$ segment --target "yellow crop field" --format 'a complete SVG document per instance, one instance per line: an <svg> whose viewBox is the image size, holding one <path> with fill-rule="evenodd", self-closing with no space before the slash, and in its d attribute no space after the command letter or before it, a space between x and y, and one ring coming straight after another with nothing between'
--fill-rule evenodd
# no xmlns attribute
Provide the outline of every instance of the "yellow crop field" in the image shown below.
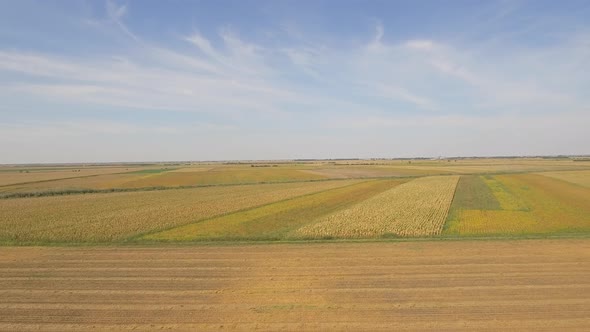
<svg viewBox="0 0 590 332"><path fill-rule="evenodd" d="M441 169L422 169L414 167L401 167L379 166L356 166L333 166L329 168L321 167L305 170L307 173L320 175L331 178L365 178L388 177L404 177L417 176L436 175L450 173Z"/></svg>
<svg viewBox="0 0 590 332"><path fill-rule="evenodd" d="M124 183L143 177L145 175L130 173L124 173L120 174L108 174L77 178L56 179L51 181L36 182L23 184L18 184L0 187L0 193L17 192L31 192L54 191L73 189L97 189L122 188Z"/></svg>
<svg viewBox="0 0 590 332"><path fill-rule="evenodd" d="M317 218L369 198L402 183L406 180L373 180L308 195L301 196L252 209L225 215L155 233L146 235L143 239L151 240L180 241L227 239L276 239L283 238L286 233L312 221Z"/></svg>
<svg viewBox="0 0 590 332"><path fill-rule="evenodd" d="M279 182L284 181L299 181L325 179L327 177L317 174L311 174L295 169L276 167L278 168L248 167L235 168L225 167L226 168L212 169L207 171L187 172L168 172L150 175L123 183L121 187L130 188L135 188L159 186L181 186L217 184L244 183Z"/></svg>
<svg viewBox="0 0 590 332"><path fill-rule="evenodd" d="M507 234L525 234L530 232L538 227L538 222L532 213L523 211L487 210L464 210L459 212L456 218L460 221L453 220L449 222L449 226L444 230L444 234L469 235Z"/></svg>
<svg viewBox="0 0 590 332"><path fill-rule="evenodd" d="M428 236L440 234L450 206L459 177L455 176L435 176L416 179L398 186L365 201L321 219L315 223L302 227L294 232L294 236L306 238L367 238L391 235L400 236Z"/></svg>
<svg viewBox="0 0 590 332"><path fill-rule="evenodd" d="M583 171L575 171L553 172L548 172L538 173L541 175L550 177L565 181L583 186L590 188L590 170L585 170Z"/></svg>
<svg viewBox="0 0 590 332"><path fill-rule="evenodd" d="M353 184L358 180L331 181L278 184L213 187L143 192L133 192L10 199L0 199L0 242L104 242L122 240L142 233L155 231L189 223L222 214L232 212L298 196Z"/></svg>
<svg viewBox="0 0 590 332"><path fill-rule="evenodd" d="M590 232L590 189L552 178L533 174L520 174L518 175L509 175L495 176L493 181L486 180L487 184L492 184L491 188L503 209L499 210L461 210L453 214L455 219L449 220L444 234L468 235L513 234L536 234ZM516 198L517 202L506 198ZM502 194L497 194L499 189Z"/></svg>
<svg viewBox="0 0 590 332"><path fill-rule="evenodd" d="M509 190L503 183L499 181L494 177L488 176L482 177L484 182L491 190L496 199L499 203L502 210L515 211L523 211L529 209L525 203L522 198L516 195Z"/></svg>

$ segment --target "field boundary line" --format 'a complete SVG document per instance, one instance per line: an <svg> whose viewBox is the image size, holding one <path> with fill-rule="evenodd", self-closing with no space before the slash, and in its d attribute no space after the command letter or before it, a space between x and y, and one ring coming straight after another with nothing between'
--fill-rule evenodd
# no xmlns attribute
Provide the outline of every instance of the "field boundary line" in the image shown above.
<svg viewBox="0 0 590 332"><path fill-rule="evenodd" d="M193 221L190 222L156 230L151 230L147 232L136 234L122 241L147 241L140 239L144 236L161 232L188 225L195 224L218 218L248 211L264 207L282 203L301 198L324 193L363 184L369 182L376 181L380 181L371 179L366 181L361 181L364 179L359 179L358 178L359 182L334 188L322 190L315 192L309 193L280 200L256 206L246 208L217 215ZM153 242L175 242L173 241L166 241L158 240L160 241L153 240ZM345 179L344 180L353 181L356 179ZM218 241L225 241L221 239L219 240L213 240L213 242Z"/></svg>

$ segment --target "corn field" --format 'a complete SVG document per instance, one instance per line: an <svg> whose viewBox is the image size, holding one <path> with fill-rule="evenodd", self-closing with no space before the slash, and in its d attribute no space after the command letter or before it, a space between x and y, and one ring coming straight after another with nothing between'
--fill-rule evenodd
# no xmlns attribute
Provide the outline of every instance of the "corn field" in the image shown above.
<svg viewBox="0 0 590 332"><path fill-rule="evenodd" d="M305 238L324 238L328 237L343 238L362 238L392 235L397 236L426 236L437 235L441 233L454 193L459 177L454 175L444 177L426 177L417 179L401 185L371 198L365 201L321 219L317 222L298 229L294 235Z"/></svg>

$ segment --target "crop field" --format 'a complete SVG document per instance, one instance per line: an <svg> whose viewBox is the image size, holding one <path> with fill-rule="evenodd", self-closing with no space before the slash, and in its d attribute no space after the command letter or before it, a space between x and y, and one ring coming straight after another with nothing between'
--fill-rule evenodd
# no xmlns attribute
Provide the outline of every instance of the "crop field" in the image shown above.
<svg viewBox="0 0 590 332"><path fill-rule="evenodd" d="M403 184L355 205L349 208L335 213L315 223L303 227L295 232L296 235L306 238L358 238L390 236L430 236L439 234L442 230L459 176L447 176L445 177L424 177Z"/></svg>
<svg viewBox="0 0 590 332"><path fill-rule="evenodd" d="M327 179L322 175L308 173L297 169L285 168L275 168L269 169L255 168L249 167L192 168L168 169L153 169L139 170L116 174L108 174L86 177L54 179L50 181L33 181L28 183L0 186L0 192L37 192L76 189L135 188L197 186L232 184L253 184L260 183L305 181Z"/></svg>
<svg viewBox="0 0 590 332"><path fill-rule="evenodd" d="M361 160L339 161L168 164L50 167L0 167L6 185L0 185L0 244L121 243L135 243L225 241L305 241L335 239L392 239L404 237L559 236L590 236L590 188L585 185L590 173L590 163L584 161L532 159L416 160L411 161Z"/></svg>
<svg viewBox="0 0 590 332"><path fill-rule="evenodd" d="M24 166L0 167L0 197L17 193L40 195L63 192L82 191L90 192L98 190L142 189L264 183L310 181L335 179L378 178L399 178L441 175L468 174L495 174L521 172L542 172L548 176L566 176L582 185L587 182L590 166L590 162L577 162L561 160L517 159L500 160L496 159L476 160L466 160L362 161L357 160L332 162L320 161L302 163L282 162L227 164L220 163L186 164L152 164L148 165L100 166L77 165L56 167Z"/></svg>
<svg viewBox="0 0 590 332"><path fill-rule="evenodd" d="M54 180L12 185L0 187L0 193L18 193L37 192L56 191L74 189L98 189L119 188L123 188L124 183L144 177L145 175L129 172L130 173L112 174L108 174L76 178L56 179Z"/></svg>
<svg viewBox="0 0 590 332"><path fill-rule="evenodd" d="M543 158L487 159L457 160L356 160L231 163L169 163L142 165L0 167L0 331L161 330L369 330L438 330L457 331L488 330L590 330L590 188L587 183L590 162Z"/></svg>
<svg viewBox="0 0 590 332"><path fill-rule="evenodd" d="M28 168L18 168L14 169L10 168L0 168L0 187L26 183L33 183L43 181L47 181L70 178L79 178L104 174L111 174L129 172L135 170L139 170L142 168L132 167L74 167L51 169L47 169L43 168L39 169L32 167Z"/></svg>
<svg viewBox="0 0 590 332"><path fill-rule="evenodd" d="M505 175L462 178L459 185L448 219L444 234L467 235L487 235L496 234L501 235L512 234L583 233L590 232L590 188L581 187L571 183L535 174L520 174L516 175ZM472 192L480 193L476 197Z"/></svg>
<svg viewBox="0 0 590 332"><path fill-rule="evenodd" d="M374 166L335 166L328 168L324 168L320 167L306 170L304 171L311 174L315 174L330 178L367 178L390 177L398 177L421 176L444 174L452 173L442 169L430 168L422 169L418 167L402 167L380 166L372 165Z"/></svg>
<svg viewBox="0 0 590 332"><path fill-rule="evenodd" d="M146 235L143 239L154 240L180 241L204 239L208 240L217 239L284 239L289 231L314 221L322 216L356 203L403 183L403 180L385 180L364 182L317 193L306 195L241 212L230 214L175 228L154 234Z"/></svg>
<svg viewBox="0 0 590 332"><path fill-rule="evenodd" d="M250 185L227 187L212 187L158 191L114 193L7 199L0 199L0 241L8 243L33 242L99 242L120 241L132 236L146 232L180 225L223 214L303 195L348 185L359 180L341 180L343 181L290 183L284 184Z"/></svg>
<svg viewBox="0 0 590 332"><path fill-rule="evenodd" d="M85 247L81 248L37 247L0 247L0 330L7 331L166 330L170 329L203 331L212 330L346 330L389 331L394 330L469 331L478 330L541 331L590 331L590 242L586 239L544 240L521 241L437 241L382 243L283 244L265 245L162 247Z"/></svg>
<svg viewBox="0 0 590 332"><path fill-rule="evenodd" d="M586 170L584 171L576 171L554 172L548 172L538 173L538 174L554 178L576 184L589 188L590 188L590 171Z"/></svg>
<svg viewBox="0 0 590 332"><path fill-rule="evenodd" d="M166 186L199 185L222 184L239 184L269 182L299 181L325 179L325 176L307 173L296 169L291 169L282 167L272 168L243 167L238 169L234 168L222 168L203 171L201 170L193 172L167 172L144 177L123 183L121 187L140 187Z"/></svg>

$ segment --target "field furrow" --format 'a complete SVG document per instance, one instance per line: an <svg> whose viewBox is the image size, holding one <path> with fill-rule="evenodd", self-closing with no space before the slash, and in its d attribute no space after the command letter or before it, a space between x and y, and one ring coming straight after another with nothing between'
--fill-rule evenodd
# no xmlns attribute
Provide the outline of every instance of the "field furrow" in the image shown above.
<svg viewBox="0 0 590 332"><path fill-rule="evenodd" d="M240 330L260 329L265 330L382 330L401 329L470 331L476 329L538 330L589 330L590 284L587 275L590 270L590 242L586 239L499 241L470 241L247 245L231 246L71 248L9 247L0 248L0 331L25 330L68 331L79 330L152 330L156 329L205 330L231 329Z"/></svg>

